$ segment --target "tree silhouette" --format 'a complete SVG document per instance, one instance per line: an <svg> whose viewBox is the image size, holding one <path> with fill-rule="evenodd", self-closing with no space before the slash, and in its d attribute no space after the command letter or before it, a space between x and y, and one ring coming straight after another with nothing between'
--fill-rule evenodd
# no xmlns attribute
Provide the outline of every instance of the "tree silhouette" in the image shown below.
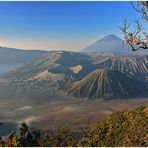
<svg viewBox="0 0 148 148"><path fill-rule="evenodd" d="M29 130L29 129L28 125L24 122L21 124L20 131L20 142L22 146L32 146L33 142L33 138Z"/></svg>

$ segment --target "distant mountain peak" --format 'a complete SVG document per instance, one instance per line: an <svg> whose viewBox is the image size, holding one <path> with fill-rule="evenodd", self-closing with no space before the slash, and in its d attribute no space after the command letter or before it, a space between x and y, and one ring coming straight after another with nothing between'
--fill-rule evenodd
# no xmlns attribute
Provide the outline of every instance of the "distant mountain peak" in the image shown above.
<svg viewBox="0 0 148 148"><path fill-rule="evenodd" d="M118 36L117 36L113 34L108 34L110 35L107 35L100 39L94 43L90 45L83 49L81 50L84 52L104 52L119 53L117 54L124 53L130 53L131 50L130 49L128 45L127 44L123 44L122 38L121 40Z"/></svg>
<svg viewBox="0 0 148 148"><path fill-rule="evenodd" d="M104 40L121 40L122 41L119 37L113 34L110 34L105 36L101 39Z"/></svg>

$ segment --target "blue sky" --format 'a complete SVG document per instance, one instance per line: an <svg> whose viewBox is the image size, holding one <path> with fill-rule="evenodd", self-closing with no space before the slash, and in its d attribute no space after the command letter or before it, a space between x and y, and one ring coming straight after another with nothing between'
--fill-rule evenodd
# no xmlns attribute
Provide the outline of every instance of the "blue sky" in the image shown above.
<svg viewBox="0 0 148 148"><path fill-rule="evenodd" d="M129 2L78 2L54 2L48 1L50 2L0 2L0 46L15 47L25 49L46 49L48 50L53 49L76 50L80 49L84 47L98 39L103 36L109 34L114 34L121 37L121 33L119 27L121 25L123 17L127 18L129 22L138 17L138 13L134 10Z"/></svg>

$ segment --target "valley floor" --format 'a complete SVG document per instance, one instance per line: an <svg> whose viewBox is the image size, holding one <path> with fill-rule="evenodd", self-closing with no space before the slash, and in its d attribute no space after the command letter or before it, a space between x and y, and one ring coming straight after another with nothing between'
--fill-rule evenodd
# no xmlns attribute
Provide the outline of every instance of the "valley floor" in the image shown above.
<svg viewBox="0 0 148 148"><path fill-rule="evenodd" d="M33 90L23 90L18 88L5 86L0 86L0 122L5 122L0 128L0 136L7 134L12 131L17 129L21 122L26 121L30 126L45 129L49 128L66 127L70 127L73 131L78 131L82 128L86 127L90 124L95 124L102 117L114 111L123 110L130 108L132 108L148 103L148 98L143 98L123 100L110 100L106 101L100 100L90 100L78 98L71 97L66 95L59 91L52 89L52 88L47 90L43 89L37 91Z"/></svg>

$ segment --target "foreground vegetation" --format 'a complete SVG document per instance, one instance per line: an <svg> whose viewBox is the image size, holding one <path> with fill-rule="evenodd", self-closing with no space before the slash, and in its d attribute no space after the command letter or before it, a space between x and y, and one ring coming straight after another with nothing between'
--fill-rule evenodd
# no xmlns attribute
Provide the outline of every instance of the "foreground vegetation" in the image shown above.
<svg viewBox="0 0 148 148"><path fill-rule="evenodd" d="M88 129L84 129L81 135L82 136L79 136L75 134L67 128L60 128L56 130L52 131L36 130L32 130L28 127L26 123L22 123L19 131L19 135L14 132L8 137L0 138L0 147L4 146L8 147L13 146L24 146L22 147L31 146L49 146L55 146L59 147L66 146L86 146L84 147L91 146L104 146L108 147L112 146L118 146L122 147L131 146L145 147L148 146L148 105L143 106L139 107L138 108L125 111L115 112L99 121L95 127L91 127Z"/></svg>

